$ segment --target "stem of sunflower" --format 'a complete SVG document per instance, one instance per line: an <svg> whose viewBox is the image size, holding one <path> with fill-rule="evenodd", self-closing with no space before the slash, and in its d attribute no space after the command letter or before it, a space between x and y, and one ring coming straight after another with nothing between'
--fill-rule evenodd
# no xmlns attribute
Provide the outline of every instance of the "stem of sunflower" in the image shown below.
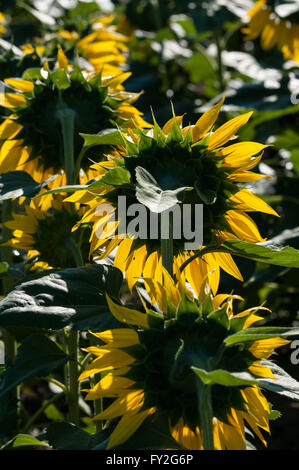
<svg viewBox="0 0 299 470"><path fill-rule="evenodd" d="M79 424L79 393L78 370L78 345L79 335L78 331L70 330L68 338L68 351L72 356L69 362L68 375L69 373L68 380L69 390L67 395L68 399L69 411L69 420L73 423L78 426Z"/></svg>
<svg viewBox="0 0 299 470"><path fill-rule="evenodd" d="M78 331L72 330L69 333L67 340L68 352L71 356L68 365L68 379L67 383L68 389L68 394L67 394L69 410L69 420L76 425L79 425L79 398L80 386L78 380L78 358L79 336ZM72 184L74 176L75 168L74 143L75 121L75 114L74 110L64 107L61 99L61 108L56 112L61 123L63 140L64 154L64 167L66 175L67 184ZM80 250L72 236L69 236L67 242L67 248L71 251L76 266L83 266L84 264Z"/></svg>
<svg viewBox="0 0 299 470"><path fill-rule="evenodd" d="M217 51L218 74L219 80L219 84L220 92L223 92L225 89L224 73L224 69L222 57L222 49L223 51L222 45L222 41L220 35L220 31L216 29L215 34L215 39Z"/></svg>
<svg viewBox="0 0 299 470"><path fill-rule="evenodd" d="M162 264L173 278L173 220L172 213L167 211L161 212L161 246L162 260Z"/></svg>
<svg viewBox="0 0 299 470"><path fill-rule="evenodd" d="M203 445L205 450L214 450L213 427L213 411L211 397L211 385L207 385L202 383L198 376L196 379L197 387L197 391L199 406L199 410L201 425L203 436Z"/></svg>
<svg viewBox="0 0 299 470"><path fill-rule="evenodd" d="M7 329L2 329L5 351L5 355L9 363L12 364L15 359L17 350L17 346L14 335ZM10 217L12 209L12 200L4 200L2 203L2 221L3 225L2 230L2 243L7 242L11 237L11 232L4 224ZM9 246L1 246L1 260L9 265L12 264L12 248ZM13 282L12 278L8 277L4 277L2 282L3 288L3 294L6 295L12 286ZM15 395L19 403L20 394L20 390L17 386L15 390ZM19 413L19 406L18 411Z"/></svg>
<svg viewBox="0 0 299 470"><path fill-rule="evenodd" d="M71 184L73 180L74 176L75 165L74 158L74 137L75 115L76 115L75 111L69 108L63 108L58 110L57 114L61 124L63 137L64 155L64 167L66 175L67 180L67 184Z"/></svg>

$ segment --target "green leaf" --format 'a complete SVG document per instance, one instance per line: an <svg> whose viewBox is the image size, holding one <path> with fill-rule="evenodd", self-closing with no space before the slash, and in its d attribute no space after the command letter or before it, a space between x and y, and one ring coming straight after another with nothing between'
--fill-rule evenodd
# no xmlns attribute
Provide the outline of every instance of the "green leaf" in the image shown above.
<svg viewBox="0 0 299 470"><path fill-rule="evenodd" d="M32 197L39 193L41 189L47 185L51 181L55 179L57 175L52 176L46 180L42 183L37 183L27 172L21 171L14 171L6 173L0 175L0 201L9 199L16 198L23 196L28 197Z"/></svg>
<svg viewBox="0 0 299 470"><path fill-rule="evenodd" d="M73 424L66 422L56 422L50 424L47 428L45 438L54 449L59 450L90 450L94 447L101 441L104 439L101 434L91 435L79 428Z"/></svg>
<svg viewBox="0 0 299 470"><path fill-rule="evenodd" d="M240 331L227 337L223 342L228 346L230 346L239 343L256 341L257 340L268 339L278 337L286 337L299 336L299 327L273 327L268 327L248 328Z"/></svg>
<svg viewBox="0 0 299 470"><path fill-rule="evenodd" d="M17 400L16 395L12 390L1 397L0 404L0 441L14 434L17 427L17 421L18 417L17 412ZM0 388L1 386L1 381L4 374L4 369L3 372L0 376Z"/></svg>
<svg viewBox="0 0 299 470"><path fill-rule="evenodd" d="M57 87L60 90L64 90L70 87L71 83L66 71L63 69L59 69L51 73L51 78L53 82Z"/></svg>
<svg viewBox="0 0 299 470"><path fill-rule="evenodd" d="M113 129L106 129L102 131L97 134L90 134L80 133L80 135L84 140L84 147L91 147L99 145L124 145L124 139L122 135L120 130L116 130L112 128Z"/></svg>
<svg viewBox="0 0 299 470"><path fill-rule="evenodd" d="M22 450L30 448L39 449L41 448L50 449L50 446L45 442L41 441L34 437L30 435L26 434L19 434L5 446L5 450L13 449L16 450Z"/></svg>
<svg viewBox="0 0 299 470"><path fill-rule="evenodd" d="M76 330L90 330L98 331L118 325L118 323L111 314L106 302L105 293L107 291L111 297L117 297L123 278L121 272L113 267L99 264L78 268L73 268L36 275L28 276L18 283L0 303L0 326L12 326L35 327L57 330L68 326Z"/></svg>
<svg viewBox="0 0 299 470"><path fill-rule="evenodd" d="M250 373L246 372L229 372L222 369L218 369L210 372L203 369L192 366L192 370L198 375L204 384L209 385L217 384L230 387L236 386L240 386L257 384L258 382Z"/></svg>
<svg viewBox="0 0 299 470"><path fill-rule="evenodd" d="M6 262L2 261L1 263L0 261L0 276L1 276L8 273L9 264Z"/></svg>
<svg viewBox="0 0 299 470"><path fill-rule="evenodd" d="M0 397L2 397L9 391L24 381L37 376L47 376L50 372L58 367L63 365L67 362L69 358L55 343L47 337L39 334L35 334L25 338L18 350L16 358L12 366L8 367L4 373L0 385Z"/></svg>
<svg viewBox="0 0 299 470"><path fill-rule="evenodd" d="M136 168L136 178L137 182L136 187L136 197L139 202L144 205L154 213L159 213L163 212L172 207L181 201L179 197L181 195L187 190L194 189L190 187L181 187L174 190L163 190L158 186L157 182L151 174L145 169L140 166Z"/></svg>
<svg viewBox="0 0 299 470"><path fill-rule="evenodd" d="M41 69L37 67L35 68L30 68L26 69L22 76L23 79L26 80L37 80L42 78L41 71Z"/></svg>
<svg viewBox="0 0 299 470"><path fill-rule="evenodd" d="M259 384L261 387L291 399L299 400L299 382L292 377L278 365L267 360L262 360L261 364L267 367L269 367L275 376L275 381L267 378L259 381Z"/></svg>
<svg viewBox="0 0 299 470"><path fill-rule="evenodd" d="M42 194L43 196L47 194L67 193L72 192L86 190L101 190L110 186L120 186L127 185L131 183L131 176L129 171L124 168L120 167L115 167L105 173L102 178L95 180L90 180L87 184L83 185L72 185L64 186L47 191Z"/></svg>
<svg viewBox="0 0 299 470"><path fill-rule="evenodd" d="M104 187L106 186L104 185L113 186L118 186L127 185L131 183L131 177L130 172L126 169L121 167L117 167L111 169L105 173L99 182ZM92 185L90 189L94 189Z"/></svg>
<svg viewBox="0 0 299 470"><path fill-rule="evenodd" d="M238 256L256 261L273 265L295 268L299 268L299 250L289 246L281 247L272 244L272 240L258 244L232 239L228 239L221 244L207 247L199 251L193 256L188 259L181 267L181 271L194 259L207 253L216 252L214 253L220 252L229 253L232 255Z"/></svg>

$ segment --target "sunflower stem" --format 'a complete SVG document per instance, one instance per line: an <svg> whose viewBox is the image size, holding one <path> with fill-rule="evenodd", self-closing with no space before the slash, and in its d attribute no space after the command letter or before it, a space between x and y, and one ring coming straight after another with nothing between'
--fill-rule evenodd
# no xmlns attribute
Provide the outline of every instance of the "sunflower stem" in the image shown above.
<svg viewBox="0 0 299 470"><path fill-rule="evenodd" d="M8 329L3 329L2 332L4 343L6 361L6 365L8 366L14 363L16 357L17 351L17 344L14 336ZM4 200L2 203L2 243L7 242L11 237L11 231L3 224L11 218L12 206L12 200ZM1 246L1 260L9 265L12 264L13 259L12 248L9 246ZM2 279L3 293L5 296L11 288L13 284L13 280L10 276L7 276ZM16 387L14 393L18 403L17 408L18 416L21 408L19 406L20 402L20 388Z"/></svg>
<svg viewBox="0 0 299 470"><path fill-rule="evenodd" d="M173 278L173 232L172 213L167 211L161 212L161 246L162 260L162 264Z"/></svg>
<svg viewBox="0 0 299 470"><path fill-rule="evenodd" d="M203 445L205 450L214 450L213 427L213 411L211 397L211 385L204 385L198 377L196 378L197 386L197 390L199 405L199 410L201 425L203 436Z"/></svg>
<svg viewBox="0 0 299 470"><path fill-rule="evenodd" d="M94 406L94 414L95 416L103 411L103 400L104 399L101 398L94 400L93 404ZM91 378L91 385L92 387L96 385L102 377L101 378L101 374L95 374L93 378ZM100 420L96 420L98 421L95 421L96 430L98 433L102 432L103 426L103 422ZM90 334L90 344L93 346L97 346L98 344L96 340Z"/></svg>
<svg viewBox="0 0 299 470"><path fill-rule="evenodd" d="M74 156L74 138L75 116L76 115L75 111L69 108L58 109L58 117L60 121L62 129L63 140L64 152L64 166L67 180L67 184L71 184L73 180L75 167Z"/></svg>
<svg viewBox="0 0 299 470"><path fill-rule="evenodd" d="M84 266L84 263L81 251L73 237L71 235L66 238L65 243L66 249L70 251L72 255L74 261L74 265L77 267Z"/></svg>
<svg viewBox="0 0 299 470"><path fill-rule="evenodd" d="M79 335L77 331L71 330L68 337L68 353L72 356L69 361L68 376L68 391L67 398L68 396L69 414L69 421L78 426L79 424L79 393L78 370L78 345Z"/></svg>
<svg viewBox="0 0 299 470"><path fill-rule="evenodd" d="M71 356L71 357L68 363L68 378L67 382L68 390L67 396L69 409L69 421L78 426L79 424L79 396L80 388L78 380L78 359L79 333L72 329L69 333L67 340L68 346L68 352ZM74 148L75 122L75 114L74 110L64 107L61 99L62 108L58 110L58 117L61 123L62 129L63 140L65 169L67 184L71 184L73 180L75 171ZM73 237L69 236L66 241L67 250L70 250L73 256L75 266L83 266L84 264L81 252Z"/></svg>

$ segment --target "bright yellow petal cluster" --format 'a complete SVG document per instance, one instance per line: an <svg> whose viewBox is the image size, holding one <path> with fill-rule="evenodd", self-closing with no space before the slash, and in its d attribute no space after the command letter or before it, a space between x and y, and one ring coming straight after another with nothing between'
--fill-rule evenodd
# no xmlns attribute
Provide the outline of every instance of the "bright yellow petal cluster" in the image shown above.
<svg viewBox="0 0 299 470"><path fill-rule="evenodd" d="M251 10L248 12L249 22L247 26L242 30L246 35L244 40L253 40L260 37L261 45L264 50L269 50L276 46L282 53L285 59L297 62L299 61L299 25L283 19L278 16L267 3L267 0L258 0Z"/></svg>

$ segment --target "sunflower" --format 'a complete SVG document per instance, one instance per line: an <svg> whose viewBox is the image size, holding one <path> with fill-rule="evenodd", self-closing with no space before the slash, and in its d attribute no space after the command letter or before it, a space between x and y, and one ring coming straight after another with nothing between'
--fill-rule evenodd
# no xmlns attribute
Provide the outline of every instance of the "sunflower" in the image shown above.
<svg viewBox="0 0 299 470"><path fill-rule="evenodd" d="M33 42L22 45L21 47L26 55L37 53L41 58L45 59L56 54L60 47L65 51L69 61L75 64L80 60L80 67L95 72L101 72L103 77L119 74L123 71L121 68L126 63L126 58L125 54L128 49L126 45L129 39L124 35L117 31L117 26L113 26L114 16L110 16L97 18L90 20L87 28L88 33L82 35L76 30L72 30L71 25L68 26L69 29L59 29L57 32L50 34L45 38L34 38Z"/></svg>
<svg viewBox="0 0 299 470"><path fill-rule="evenodd" d="M203 204L203 245L217 244L226 239L234 238L254 243L264 241L248 212L258 211L277 216L276 212L266 203L247 189L237 184L258 180L264 176L250 171L260 161L265 145L253 142L242 142L225 145L250 118L251 112L231 119L213 132L211 130L217 119L223 100L203 114L194 126L182 127L183 116L171 118L161 130L156 121L153 128L147 132L140 130L130 131L127 137L123 135L119 150L112 155L109 162L111 166L98 180L99 185L103 184L100 190L90 188L77 192L69 197L67 201L84 203L89 206L81 223L92 223L91 250L95 257L103 258L116 248L115 266L125 273L131 290L140 276L162 279L161 269L162 265L160 239L153 240L148 232L141 238L133 237L128 233L120 233L120 226L123 216L122 210L118 210L119 196L126 196L126 207L138 202L147 204L148 215L153 206L149 200L150 194L160 199L163 192L174 197L180 190L183 194L179 202L192 206L191 217L196 222L193 212L198 204ZM218 290L220 268L239 280L243 280L242 275L230 255L222 253L210 253L189 263L185 270L186 278L199 295L200 286L199 279L203 281L207 277L214 293ZM180 266L193 255L193 250L185 250L185 239L173 239L174 249L174 266ZM121 170L125 180L123 184L118 180L113 185L113 174L119 175ZM99 210L107 205L113 208L109 213ZM146 174L147 179L140 179L140 175ZM150 188L144 196L143 189Z"/></svg>
<svg viewBox="0 0 299 470"><path fill-rule="evenodd" d="M107 17L97 18L92 21L92 32L79 40L76 45L79 51L79 55L86 59L94 67L95 71L103 70L104 75L112 73L115 74L115 67L118 67L124 64L126 59L124 54L128 49L125 43L128 42L128 38L117 31L117 27L112 24L114 20L114 16L112 15Z"/></svg>
<svg viewBox="0 0 299 470"><path fill-rule="evenodd" d="M94 134L117 125L128 127L137 125L144 126L149 126L141 117L142 113L137 110L132 104L140 94L128 93L118 88L128 76L125 72L105 79L99 74L91 78L84 75L79 68L70 68L66 57L63 51L59 48L57 64L58 68L51 72L46 63L43 69L35 69L33 78L27 79L11 78L4 81L13 91L5 93L0 96L0 105L10 109L12 113L0 126L0 139L2 143L0 151L0 173L16 170L28 171L34 178L35 173L45 172L55 174L65 168L62 114L71 115L72 122L70 123L73 133L71 137L75 164L79 164L83 170L87 170L90 165L90 161L101 161L106 150L101 147L86 153L82 161L77 162L83 146L83 140L79 133Z"/></svg>
<svg viewBox="0 0 299 470"><path fill-rule="evenodd" d="M246 35L244 40L253 40L260 36L261 45L264 50L269 50L276 46L282 53L285 59L290 59L294 61L299 61L299 25L288 19L280 18L276 11L271 6L267 5L267 0L259 0L256 3L248 13L249 21L248 25L242 30Z"/></svg>
<svg viewBox="0 0 299 470"><path fill-rule="evenodd" d="M66 268L84 264L88 259L88 242L89 234L84 230L73 235L71 230L73 226L82 216L82 211L78 206L69 204L63 202L63 196L59 195L55 195L51 200L51 206L46 210L40 208L37 203L38 199L32 199L29 204L25 205L24 210L12 213L12 219L4 222L4 225L12 231L12 238L4 244L27 252L27 259L36 258L33 268L42 267L43 269L54 268ZM81 249L81 253L77 250L78 243Z"/></svg>
<svg viewBox="0 0 299 470"><path fill-rule="evenodd" d="M6 19L3 13L1 11L0 14L0 36L4 35L6 31Z"/></svg>
<svg viewBox="0 0 299 470"><path fill-rule="evenodd" d="M261 390L262 386L275 380L269 361L262 363L278 347L285 345L289 342L273 334L264 339L256 340L249 336L250 331L263 333L263 328L248 328L263 318L255 313L264 307L256 307L234 315L232 305L234 296L220 295L214 297L209 293L201 302L180 291L172 284L171 290L152 280L148 280L154 288L160 290L167 301L167 308L162 312L146 308L146 313L119 305L107 297L110 311L123 327L92 334L105 345L88 347L86 351L96 356L78 379L84 380L95 374L101 374L101 380L87 391L86 400L107 399L109 406L92 419L109 421L119 419L110 436L107 449L116 448L129 439L140 427L145 420L157 424L161 420L168 422L169 433L184 449L199 450L206 448L203 426L206 402L202 393L208 386L211 410L210 416L214 446L217 450L245 450L245 426L249 426L266 446L264 432L269 432L269 405Z"/></svg>

